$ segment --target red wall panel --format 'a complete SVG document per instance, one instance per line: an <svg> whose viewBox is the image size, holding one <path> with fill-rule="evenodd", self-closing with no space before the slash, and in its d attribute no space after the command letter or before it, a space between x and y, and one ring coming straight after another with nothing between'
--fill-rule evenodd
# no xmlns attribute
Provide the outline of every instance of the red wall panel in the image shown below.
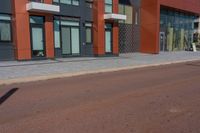
<svg viewBox="0 0 200 133"><path fill-rule="evenodd" d="M195 13L200 13L200 1L198 0L161 0L159 1L161 5L163 5L174 8L183 10Z"/></svg>
<svg viewBox="0 0 200 133"><path fill-rule="evenodd" d="M105 55L105 23L108 22L113 24L113 54L119 54L118 41L119 31L118 22L110 21L105 21L104 18L105 11L104 9L105 5L104 4L104 0L94 0L93 7L93 38L94 50L94 54L98 56L102 56ZM113 13L118 13L118 0L113 0Z"/></svg>
<svg viewBox="0 0 200 133"><path fill-rule="evenodd" d="M46 48L46 57L49 58L53 58L54 56L54 52L53 33L53 17L51 14L39 13L28 12L26 9L26 5L28 2L28 0L13 0L13 22L13 30L14 28L13 34L15 47L15 51L16 59L19 60L28 60L32 58L31 55L31 46L30 31L30 27L29 16L32 15L37 15L44 16L45 18L45 24L44 22L45 30L45 34L46 44L45 42ZM45 0L45 4L46 3L52 4L52 0Z"/></svg>
<svg viewBox="0 0 200 133"><path fill-rule="evenodd" d="M158 53L159 51L158 43L157 39L158 40L159 22L159 4L157 0L142 0L141 13L141 47L141 52L148 53Z"/></svg>
<svg viewBox="0 0 200 133"><path fill-rule="evenodd" d="M100 55L104 55L105 53L105 47L104 42L105 44L105 38L104 34L105 30L104 28L105 24L104 17L104 1L100 0L94 0L93 7L93 42L94 54L99 56Z"/></svg>
<svg viewBox="0 0 200 133"><path fill-rule="evenodd" d="M30 37L29 20L29 15L27 11L26 10L26 6L27 0L13 0L13 15L14 13L13 20L14 20L13 25L14 33L13 31L14 41L15 47L16 59L21 60L30 59L31 57L31 52Z"/></svg>

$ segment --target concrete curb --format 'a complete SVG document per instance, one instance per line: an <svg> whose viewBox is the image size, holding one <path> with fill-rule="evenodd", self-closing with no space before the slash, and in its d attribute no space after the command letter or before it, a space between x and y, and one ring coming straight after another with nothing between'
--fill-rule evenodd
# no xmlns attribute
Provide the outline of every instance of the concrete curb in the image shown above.
<svg viewBox="0 0 200 133"><path fill-rule="evenodd" d="M200 59L187 59L189 60L174 61L161 63L153 64L141 65L135 66L131 66L115 68L107 69L103 69L91 71L86 71L70 73L56 74L52 74L41 76L33 76L20 78L14 79L0 80L0 85L7 85L11 84L24 83L37 81L41 81L53 79L60 78L64 78L78 76L90 74L94 74L110 72L114 72L124 70L128 70L140 68L150 67L166 65L181 63L197 61L200 61Z"/></svg>

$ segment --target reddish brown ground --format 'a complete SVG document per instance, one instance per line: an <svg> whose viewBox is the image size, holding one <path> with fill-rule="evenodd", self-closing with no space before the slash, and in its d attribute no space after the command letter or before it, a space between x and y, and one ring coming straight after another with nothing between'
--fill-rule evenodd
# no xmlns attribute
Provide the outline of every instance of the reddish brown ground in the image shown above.
<svg viewBox="0 0 200 133"><path fill-rule="evenodd" d="M45 81L22 84L18 84L5 86L0 86L0 98L9 90L16 87L20 88L13 95L0 105L0 133L200 133L200 62L191 62L188 63L138 69L132 70L82 76L70 78L57 79Z"/></svg>

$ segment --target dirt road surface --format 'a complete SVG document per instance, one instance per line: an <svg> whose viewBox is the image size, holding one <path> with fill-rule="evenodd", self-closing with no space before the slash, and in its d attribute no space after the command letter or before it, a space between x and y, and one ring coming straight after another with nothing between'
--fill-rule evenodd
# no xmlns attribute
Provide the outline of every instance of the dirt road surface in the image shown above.
<svg viewBox="0 0 200 133"><path fill-rule="evenodd" d="M115 72L87 75L74 77L35 82L0 86L0 133L200 133L200 62L190 62L186 63L162 66Z"/></svg>

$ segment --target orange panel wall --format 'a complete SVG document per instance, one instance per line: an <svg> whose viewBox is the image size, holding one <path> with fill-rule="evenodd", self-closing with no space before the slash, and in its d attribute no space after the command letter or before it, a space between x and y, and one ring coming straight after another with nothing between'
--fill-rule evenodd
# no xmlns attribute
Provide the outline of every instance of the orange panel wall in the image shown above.
<svg viewBox="0 0 200 133"><path fill-rule="evenodd" d="M160 4L163 5L171 7L178 9L184 10L187 11L196 13L200 13L200 7L199 9L200 5L200 1L198 0L159 0Z"/></svg>
<svg viewBox="0 0 200 133"><path fill-rule="evenodd" d="M30 31L30 27L29 16L32 15L36 15L43 16L45 17L45 21L44 25L45 29L45 39L46 57L49 58L54 58L54 47L53 22L53 15L49 14L42 13L38 13L30 12L26 11L26 5L28 2L28 0L13 0L13 6L14 22L13 26L14 32L13 31L14 37L15 47L16 59L19 60L28 60L32 58L31 55L31 46ZM52 0L45 0L45 3L52 4Z"/></svg>
<svg viewBox="0 0 200 133"><path fill-rule="evenodd" d="M141 48L141 52L148 53L158 53L159 51L158 41L159 31L159 12L160 14L159 4L157 0L142 0L141 7Z"/></svg>
<svg viewBox="0 0 200 133"><path fill-rule="evenodd" d="M46 47L46 57L49 58L54 58L54 35L53 20L53 15L49 14L46 14L45 17L45 31ZM50 4L52 4L53 0L45 0L45 3Z"/></svg>
<svg viewBox="0 0 200 133"><path fill-rule="evenodd" d="M13 0L13 15L14 13L13 20L13 34L15 47L15 51L16 59L21 60L31 59L31 52L30 37L29 20L29 14L26 10L26 6L27 0Z"/></svg>
<svg viewBox="0 0 200 133"><path fill-rule="evenodd" d="M113 54L119 54L118 41L119 31L118 22L110 21L105 21L104 18L104 13L105 15L104 9L105 5L104 4L104 0L94 0L93 13L93 26L94 26L93 30L94 38L93 36L94 50L94 54L100 56L105 55L105 23L108 22L113 24ZM118 13L118 0L113 0L113 13Z"/></svg>
<svg viewBox="0 0 200 133"><path fill-rule="evenodd" d="M93 7L93 40L94 54L100 56L105 54L105 47L104 42L105 44L105 38L104 34L105 30L104 28L105 24L104 19L104 1L102 0L94 0Z"/></svg>
<svg viewBox="0 0 200 133"><path fill-rule="evenodd" d="M119 54L119 38L118 40L119 36L119 27L118 22L113 22L113 54ZM113 0L113 11L114 13L118 13L118 0Z"/></svg>
<svg viewBox="0 0 200 133"><path fill-rule="evenodd" d="M46 57L49 58L54 58L54 37L53 22L53 15L46 15L45 18L45 40L46 44L45 42L46 48Z"/></svg>

